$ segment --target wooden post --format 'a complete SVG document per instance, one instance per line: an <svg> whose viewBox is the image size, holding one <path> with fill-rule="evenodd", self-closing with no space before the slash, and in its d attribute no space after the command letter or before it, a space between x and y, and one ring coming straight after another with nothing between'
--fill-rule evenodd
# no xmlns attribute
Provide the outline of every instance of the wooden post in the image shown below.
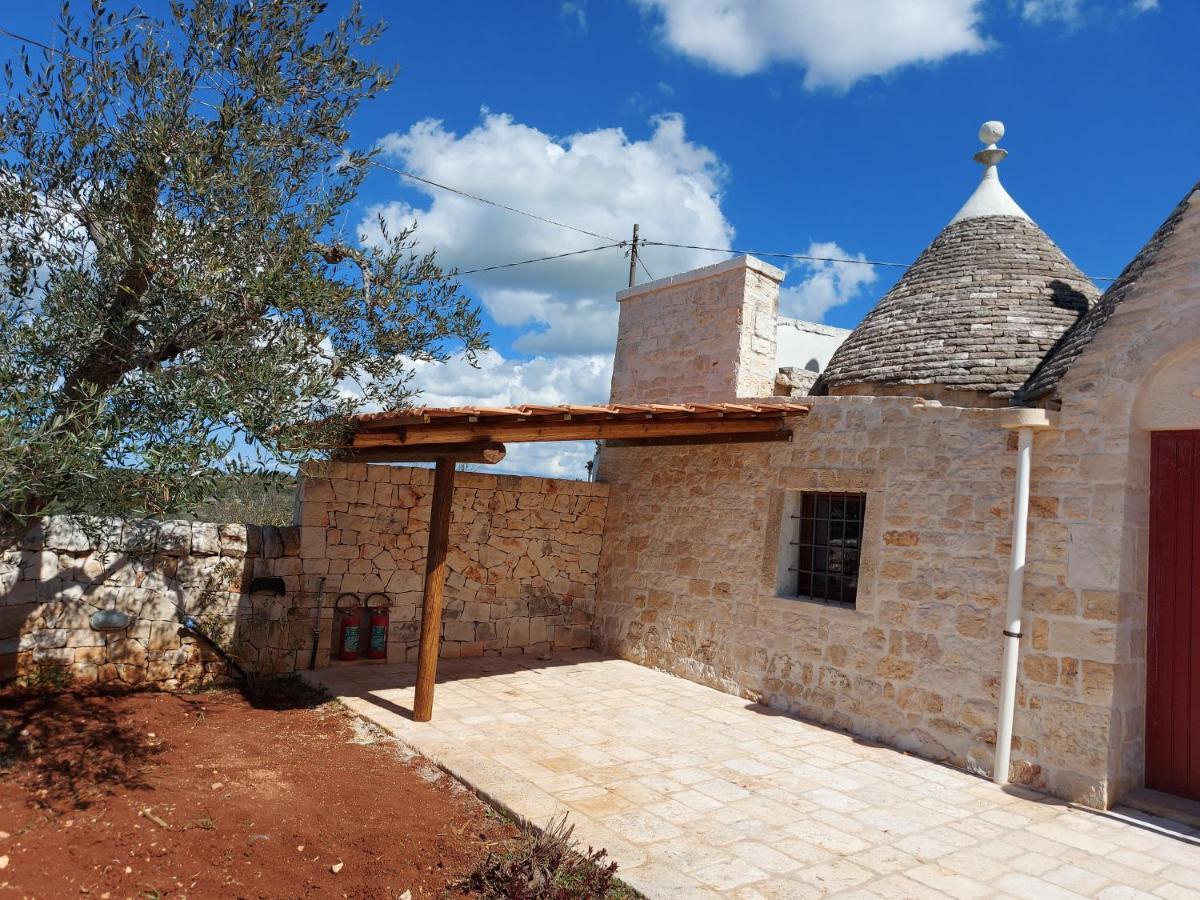
<svg viewBox="0 0 1200 900"><path fill-rule="evenodd" d="M416 686L413 713L415 722L426 722L431 720L441 632L442 608L449 526L452 510L456 461L443 457L436 462L428 538L426 572L425 576Z"/></svg>
<svg viewBox="0 0 1200 900"><path fill-rule="evenodd" d="M635 285L638 256L639 230L639 225L634 223L630 257L629 281L627 285L631 288Z"/></svg>

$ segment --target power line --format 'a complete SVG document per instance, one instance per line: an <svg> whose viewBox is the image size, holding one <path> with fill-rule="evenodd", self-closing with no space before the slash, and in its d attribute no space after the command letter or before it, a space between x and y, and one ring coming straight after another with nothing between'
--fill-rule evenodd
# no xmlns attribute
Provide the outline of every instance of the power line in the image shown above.
<svg viewBox="0 0 1200 900"><path fill-rule="evenodd" d="M40 48L48 52L54 53L74 59L80 59L71 54L32 38L21 35L4 28L0 26L0 33L15 40L29 44Z"/></svg>
<svg viewBox="0 0 1200 900"><path fill-rule="evenodd" d="M56 54L86 65L89 61L79 56L30 37L17 33L0 26L0 34L21 42L37 47L47 52ZM148 16L144 14L137 14L132 12L113 25L123 25L131 21L148 20Z"/></svg>
<svg viewBox="0 0 1200 900"><path fill-rule="evenodd" d="M781 258L811 262L822 262L910 269L912 264L885 261L839 257L826 257L775 251L763 251L713 247L640 239L637 243L641 246L657 246L761 257ZM370 159L369 164L401 176L542 222L613 242L610 246L626 247L629 243L610 236L600 234L497 202L414 174ZM636 260L651 281L655 280L639 254ZM1115 281L1115 277L1099 276L1085 276L1094 281ZM522 265L543 260L524 260L510 265ZM553 256L544 259L556 259L561 257ZM604 247L591 249L608 249ZM492 267L503 268L508 266Z"/></svg>
<svg viewBox="0 0 1200 900"><path fill-rule="evenodd" d="M504 269L580 255L624 246L625 241L609 244L552 255L478 268L443 276L443 281L467 275Z"/></svg>
<svg viewBox="0 0 1200 900"><path fill-rule="evenodd" d="M367 164L413 180L434 187L535 220L604 240L612 241L618 244L623 243L619 239L551 219L492 200L422 177L410 172L370 159Z"/></svg>
<svg viewBox="0 0 1200 900"><path fill-rule="evenodd" d="M641 241L643 246L656 246L727 253L735 255L746 255L784 258L807 261L858 264L900 268L909 268L910 264L862 259L814 256L780 252L773 252L700 246L648 240Z"/></svg>
<svg viewBox="0 0 1200 900"><path fill-rule="evenodd" d="M643 246L658 246L725 253L735 255L749 255L759 257L773 257L815 262L843 263L909 269L912 264L862 259L816 256L778 252L709 247L648 240L638 242ZM1094 281L1115 281L1115 277L1099 276L1084 276Z"/></svg>

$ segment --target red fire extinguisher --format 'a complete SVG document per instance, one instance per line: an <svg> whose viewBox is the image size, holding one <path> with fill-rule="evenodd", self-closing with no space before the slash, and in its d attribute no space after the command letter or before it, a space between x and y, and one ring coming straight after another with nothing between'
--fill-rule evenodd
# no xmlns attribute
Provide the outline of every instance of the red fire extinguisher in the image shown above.
<svg viewBox="0 0 1200 900"><path fill-rule="evenodd" d="M335 605L342 613L339 625L338 659L346 661L355 660L359 658L361 628L361 618L358 606L358 596L352 593L344 593L337 598ZM349 597L355 604L347 608L341 606L342 601Z"/></svg>
<svg viewBox="0 0 1200 900"><path fill-rule="evenodd" d="M390 602L388 596L382 593L376 593L367 597L363 605L371 611L369 622L369 633L367 653L367 659L385 659L387 655L387 644ZM371 601L378 598L381 604L372 608Z"/></svg>

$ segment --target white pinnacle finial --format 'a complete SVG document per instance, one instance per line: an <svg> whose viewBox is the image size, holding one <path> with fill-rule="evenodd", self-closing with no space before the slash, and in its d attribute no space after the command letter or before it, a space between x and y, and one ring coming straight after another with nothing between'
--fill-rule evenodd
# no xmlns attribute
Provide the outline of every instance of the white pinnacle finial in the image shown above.
<svg viewBox="0 0 1200 900"><path fill-rule="evenodd" d="M1005 129L1003 122L993 120L983 123L979 131L979 138L981 142L990 147L995 145L1004 137Z"/></svg>
<svg viewBox="0 0 1200 900"><path fill-rule="evenodd" d="M986 166L994 166L1001 162L1007 155L1007 151L996 146L1006 133L1003 123L999 121L993 120L984 123L980 128L978 135L981 142L985 144L985 148L973 155L975 160Z"/></svg>
<svg viewBox="0 0 1200 900"><path fill-rule="evenodd" d="M991 120L983 123L978 132L979 139L986 146L974 154L974 159L985 167L982 179L976 190L952 220L951 224L966 219L993 216L1011 216L1029 219L1027 215L1013 200L1001 185L996 166L1008 156L1008 151L996 145L1005 136L1005 127L1001 121Z"/></svg>

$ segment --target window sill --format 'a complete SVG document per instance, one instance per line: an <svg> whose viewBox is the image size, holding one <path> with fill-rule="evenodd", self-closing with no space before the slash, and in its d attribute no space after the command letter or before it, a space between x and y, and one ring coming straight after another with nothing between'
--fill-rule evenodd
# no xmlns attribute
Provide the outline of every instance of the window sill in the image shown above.
<svg viewBox="0 0 1200 900"><path fill-rule="evenodd" d="M845 610L853 613L857 608L856 603L850 603L839 601L835 601L803 595L781 594L775 594L775 600L791 603L800 603L828 609Z"/></svg>

